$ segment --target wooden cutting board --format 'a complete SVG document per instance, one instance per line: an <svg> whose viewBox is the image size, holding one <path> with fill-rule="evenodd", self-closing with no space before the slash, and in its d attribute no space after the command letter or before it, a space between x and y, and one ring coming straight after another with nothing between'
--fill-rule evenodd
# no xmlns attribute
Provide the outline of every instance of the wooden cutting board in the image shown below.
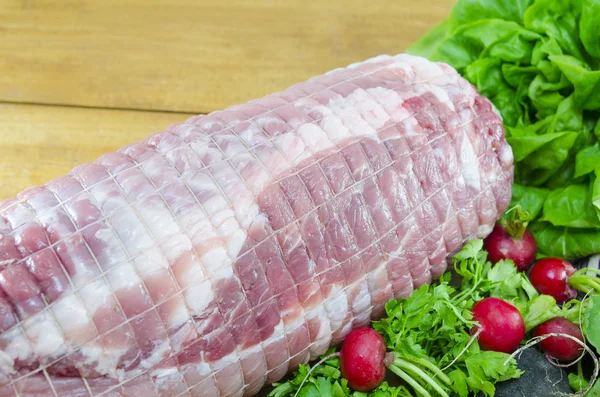
<svg viewBox="0 0 600 397"><path fill-rule="evenodd" d="M0 9L0 200L11 197L28 186L39 184L66 173L76 165L93 160L102 154L143 138L193 114L205 113L283 89L317 74L383 53L399 53L448 14L454 0L381 0L377 1L343 0L202 0L109 0L97 1L75 0L3 0Z"/></svg>

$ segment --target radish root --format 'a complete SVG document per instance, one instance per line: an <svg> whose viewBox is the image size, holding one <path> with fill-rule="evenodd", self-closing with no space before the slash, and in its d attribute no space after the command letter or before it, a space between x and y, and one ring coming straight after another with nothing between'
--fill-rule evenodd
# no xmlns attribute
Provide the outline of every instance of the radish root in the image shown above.
<svg viewBox="0 0 600 397"><path fill-rule="evenodd" d="M477 338L481 332L482 332L483 328L479 328L477 331L471 338L467 344L463 349L448 365L441 369L439 370L442 372L451 367L468 349ZM434 377L438 374L437 373L433 375L435 376Z"/></svg>
<svg viewBox="0 0 600 397"><path fill-rule="evenodd" d="M600 362L592 350L583 342L579 339L570 335L561 333L549 333L544 335L532 338L523 346L511 354L505 361L503 365L505 365L517 355L521 353L525 350L533 346L550 337L556 336L559 337L564 337L572 340L579 344L592 358L594 363L594 370L591 378L586 388L577 393L572 394L558 393L556 394L564 396L582 397L593 387L594 383L598 377L598 375L600 368Z"/></svg>

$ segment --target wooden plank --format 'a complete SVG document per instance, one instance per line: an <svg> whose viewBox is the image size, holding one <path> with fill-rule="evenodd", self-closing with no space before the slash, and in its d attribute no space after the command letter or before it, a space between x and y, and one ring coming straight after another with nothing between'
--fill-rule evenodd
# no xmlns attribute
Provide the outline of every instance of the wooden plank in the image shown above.
<svg viewBox="0 0 600 397"><path fill-rule="evenodd" d="M328 0L172 0L168 2L157 0L35 0L4 0L0 12L0 101L138 109L181 111L204 113L282 89L317 74L380 54L401 52L411 43L448 14L454 0Z"/></svg>
<svg viewBox="0 0 600 397"><path fill-rule="evenodd" d="M30 186L42 184L55 177L66 174L77 165L94 160L101 155L133 142L141 140L173 123L184 121L190 114L93 109L70 107L0 104L0 200L12 197L21 190Z"/></svg>

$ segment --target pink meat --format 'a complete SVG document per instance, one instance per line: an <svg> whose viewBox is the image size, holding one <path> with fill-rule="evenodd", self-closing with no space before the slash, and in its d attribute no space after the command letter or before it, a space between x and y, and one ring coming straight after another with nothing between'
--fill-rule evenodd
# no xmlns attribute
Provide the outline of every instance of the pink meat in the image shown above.
<svg viewBox="0 0 600 397"><path fill-rule="evenodd" d="M0 396L249 396L343 339L350 330L382 315L387 300L409 295L412 290L444 273L447 258L468 239L486 236L511 199L513 160L499 117L490 103L449 66L406 55L382 56L319 76L278 93L205 116L198 116L73 170L69 175L27 190L0 205Z"/></svg>

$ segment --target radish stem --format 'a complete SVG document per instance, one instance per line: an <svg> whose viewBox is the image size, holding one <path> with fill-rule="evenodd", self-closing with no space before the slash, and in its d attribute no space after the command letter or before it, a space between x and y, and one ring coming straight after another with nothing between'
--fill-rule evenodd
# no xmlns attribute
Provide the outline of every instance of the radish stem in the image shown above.
<svg viewBox="0 0 600 397"><path fill-rule="evenodd" d="M416 366L408 362L401 359L395 358L394 365L399 367L409 372L411 372L422 379L428 384L442 396L445 397L449 397L447 393L443 390L439 384L426 373L422 370Z"/></svg>
<svg viewBox="0 0 600 397"><path fill-rule="evenodd" d="M573 274L574 275L579 275L580 273L582 274L591 273L600 274L600 269L586 268L588 267L580 269L578 271Z"/></svg>
<svg viewBox="0 0 600 397"><path fill-rule="evenodd" d="M391 365L387 368L389 369L398 376L410 385L417 393L423 397L432 397L427 390L422 387L418 382L405 372L401 369L395 365Z"/></svg>
<svg viewBox="0 0 600 397"><path fill-rule="evenodd" d="M600 281L595 277L583 275L574 275L569 277L569 284L573 287L577 289L584 290L584 292L596 291L600 291Z"/></svg>
<svg viewBox="0 0 600 397"><path fill-rule="evenodd" d="M416 364L418 364L424 367L429 369L434 373L433 378L437 377L438 375L439 379L449 386L451 386L452 383L449 377L443 372L442 373L443 370L436 366L436 365L425 359L416 358L411 360L412 361Z"/></svg>
<svg viewBox="0 0 600 397"><path fill-rule="evenodd" d="M586 273L592 273L600 275L600 270L596 269L588 268L582 268L574 273L568 278L568 282L571 286L584 292L588 293L592 291L600 291L600 280L596 276L592 276Z"/></svg>
<svg viewBox="0 0 600 397"><path fill-rule="evenodd" d="M578 361L577 366L577 372L579 380L579 388L580 390L583 389L583 384L581 380L583 377L583 372L582 365L581 361Z"/></svg>

